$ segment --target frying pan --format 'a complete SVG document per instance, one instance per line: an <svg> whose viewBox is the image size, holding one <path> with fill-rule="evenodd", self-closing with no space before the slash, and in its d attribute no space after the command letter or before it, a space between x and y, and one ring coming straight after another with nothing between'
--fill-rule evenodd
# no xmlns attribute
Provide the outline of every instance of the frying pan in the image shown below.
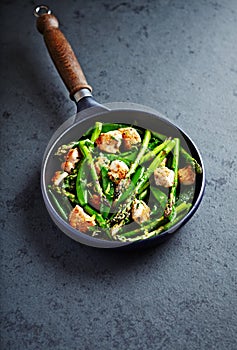
<svg viewBox="0 0 237 350"><path fill-rule="evenodd" d="M148 107L140 105L128 103L113 103L102 105L95 100L92 95L92 88L87 82L80 65L70 45L60 30L58 21L47 6L39 6L35 9L34 14L37 18L37 29L42 34L49 53L61 77L69 92L71 99L76 103L77 109L77 113L64 122L56 131L53 135L46 149L43 159L41 173L41 185L44 201L47 209L51 217L58 227L67 235L73 239L83 244L99 248L107 248L118 249L128 247L134 248L151 246L162 242L168 238L189 220L196 211L200 204L204 193L205 183L205 174L204 165L199 151L194 143L186 133L173 123L156 111ZM68 222L64 220L53 204L47 189L55 170L56 164L55 153L60 146L79 139L88 129L93 127L96 121L104 123L125 123L129 125L135 125L142 128L160 132L162 134L180 138L182 147L188 151L197 161L202 166L202 173L196 175L195 190L193 196L192 206L189 212L178 222L169 229L154 237L144 239L134 242L123 242L115 240L107 240L84 233L70 226Z"/></svg>

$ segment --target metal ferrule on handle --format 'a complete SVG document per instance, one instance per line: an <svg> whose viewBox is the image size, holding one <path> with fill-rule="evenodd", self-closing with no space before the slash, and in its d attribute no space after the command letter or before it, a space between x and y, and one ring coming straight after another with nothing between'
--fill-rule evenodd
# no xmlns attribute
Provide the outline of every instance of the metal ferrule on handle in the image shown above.
<svg viewBox="0 0 237 350"><path fill-rule="evenodd" d="M76 92L73 96L74 101L77 103L82 99L85 97L92 97L92 94L90 90L85 88L82 89Z"/></svg>

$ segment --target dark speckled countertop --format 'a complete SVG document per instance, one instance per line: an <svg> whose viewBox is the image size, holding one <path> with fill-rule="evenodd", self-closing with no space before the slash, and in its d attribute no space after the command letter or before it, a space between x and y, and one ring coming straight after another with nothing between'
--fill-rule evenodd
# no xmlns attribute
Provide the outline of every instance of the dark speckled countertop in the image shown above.
<svg viewBox="0 0 237 350"><path fill-rule="evenodd" d="M59 125L76 110L46 52L41 35L35 30L35 19L31 13L38 2L2 0L1 5L1 227L1 349L8 350L44 349L87 350L101 349L172 350L237 350L237 316L237 246L237 151L237 0L207 0L191 1L185 0L89 1L47 1L61 22L61 28L71 43L94 90L94 97L101 102L126 101L148 105L166 115L188 133L200 149L206 166L207 183L205 196L196 214L181 230L163 245L146 250L123 253L99 250L80 245L66 236L53 224L44 206L39 183L42 156L50 137Z"/></svg>

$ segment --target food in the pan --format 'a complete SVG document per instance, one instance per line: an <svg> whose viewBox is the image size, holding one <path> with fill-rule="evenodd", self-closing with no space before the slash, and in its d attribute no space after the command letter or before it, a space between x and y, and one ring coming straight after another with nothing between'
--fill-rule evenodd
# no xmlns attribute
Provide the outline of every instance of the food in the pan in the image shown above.
<svg viewBox="0 0 237 350"><path fill-rule="evenodd" d="M52 177L48 190L55 209L72 227L86 234L103 239L116 240L127 242L144 239L155 236L170 228L182 219L191 208L195 190L196 175L202 172L200 165L180 144L180 138L167 136L135 126L123 124L112 124L96 122L94 127L87 131L79 140L67 145L63 145L57 150L56 154L59 164Z"/></svg>

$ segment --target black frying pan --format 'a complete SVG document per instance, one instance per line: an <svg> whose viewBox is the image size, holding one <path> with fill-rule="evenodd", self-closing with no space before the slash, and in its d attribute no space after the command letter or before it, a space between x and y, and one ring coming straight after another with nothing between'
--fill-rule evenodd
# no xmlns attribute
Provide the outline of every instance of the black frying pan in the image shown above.
<svg viewBox="0 0 237 350"><path fill-rule="evenodd" d="M205 175L203 161L197 148L193 142L187 134L173 123L170 122L159 113L147 107L135 104L121 103L114 103L106 105L102 105L95 101L92 95L92 88L88 84L80 66L74 54L70 45L58 27L58 20L52 15L50 10L45 6L40 6L36 8L34 13L37 18L37 28L43 36L50 55L56 67L70 94L71 99L76 103L77 109L77 114L69 119L55 132L48 145L42 162L41 183L43 197L47 208L50 215L56 224L62 231L73 239L84 244L95 247L106 248L118 248L126 246L134 247L147 246L160 243L165 239L169 237L190 219L197 209L200 203L204 193L205 181ZM170 228L165 229L157 235L145 237L139 240L123 241L115 239L105 239L90 233L84 233L68 224L68 220L63 218L59 210L55 207L55 203L49 193L48 188L51 182L52 177L57 167L57 158L55 154L60 146L67 144L82 137L98 121L102 123L114 123L130 125L134 125L142 130L148 129L173 138L179 138L181 143L181 147L191 155L195 159L203 171L197 174L192 199L192 205L190 209L179 221L174 223Z"/></svg>

